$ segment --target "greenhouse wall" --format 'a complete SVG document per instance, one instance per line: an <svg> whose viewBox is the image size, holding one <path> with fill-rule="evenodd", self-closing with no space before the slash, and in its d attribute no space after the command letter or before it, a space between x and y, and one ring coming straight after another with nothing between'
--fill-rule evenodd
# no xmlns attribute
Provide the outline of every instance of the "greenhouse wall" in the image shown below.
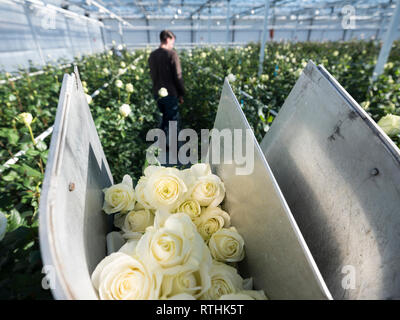
<svg viewBox="0 0 400 320"><path fill-rule="evenodd" d="M61 58L71 61L73 57L103 51L104 47L101 32L101 23L96 20L87 18L81 15L62 13L67 10L58 9L57 11L47 7L5 0L0 3L0 27L2 31L0 34L0 68L6 71L14 71L19 68L27 68L31 64L37 67L43 66L48 63L54 63Z"/></svg>

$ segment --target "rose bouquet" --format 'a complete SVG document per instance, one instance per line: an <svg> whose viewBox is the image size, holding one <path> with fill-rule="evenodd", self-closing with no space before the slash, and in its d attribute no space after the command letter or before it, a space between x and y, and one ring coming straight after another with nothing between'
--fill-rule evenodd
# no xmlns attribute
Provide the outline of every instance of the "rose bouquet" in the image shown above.
<svg viewBox="0 0 400 320"><path fill-rule="evenodd" d="M109 255L100 262L92 274L92 282L101 299L113 300L142 299L267 299L263 291L252 290L252 279L242 279L234 265L244 258L244 239L230 223L230 215L219 207L225 196L224 184L218 176L211 173L210 166L206 164L195 164L191 168L182 170L170 167L148 166L134 189L131 177L125 175L122 182L104 190L105 196L103 211L107 214L114 214L114 225L122 231L111 233L106 237L114 239L108 249Z"/></svg>

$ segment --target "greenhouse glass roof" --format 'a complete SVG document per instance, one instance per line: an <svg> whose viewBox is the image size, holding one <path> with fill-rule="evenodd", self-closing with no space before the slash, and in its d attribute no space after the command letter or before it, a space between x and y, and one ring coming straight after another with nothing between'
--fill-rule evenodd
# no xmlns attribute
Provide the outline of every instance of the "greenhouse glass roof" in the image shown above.
<svg viewBox="0 0 400 320"><path fill-rule="evenodd" d="M62 3L79 7L85 10L89 13L95 13L100 17L108 17L113 14L125 17L140 19L154 19L169 18L173 20L186 19L206 19L210 17L228 17L234 19L250 19L262 15L266 0L95 0L66 0ZM358 0L354 1L342 0L269 0L270 15L281 16L295 15L297 17L302 15L313 16L341 15L343 7L347 5L353 5L359 14L375 16L394 8L395 4L393 0Z"/></svg>

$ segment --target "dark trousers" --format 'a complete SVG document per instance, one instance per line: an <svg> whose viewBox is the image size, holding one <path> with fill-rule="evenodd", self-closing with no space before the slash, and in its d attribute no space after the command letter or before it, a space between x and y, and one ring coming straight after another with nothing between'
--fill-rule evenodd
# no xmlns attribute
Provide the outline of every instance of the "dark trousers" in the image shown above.
<svg viewBox="0 0 400 320"><path fill-rule="evenodd" d="M168 138L167 132L168 134L169 121L177 121L178 129L179 132L179 115L178 98L174 96L165 96L167 97L159 98L157 101L158 107L161 113L162 113L162 117L160 125L160 129L162 129L166 134Z"/></svg>

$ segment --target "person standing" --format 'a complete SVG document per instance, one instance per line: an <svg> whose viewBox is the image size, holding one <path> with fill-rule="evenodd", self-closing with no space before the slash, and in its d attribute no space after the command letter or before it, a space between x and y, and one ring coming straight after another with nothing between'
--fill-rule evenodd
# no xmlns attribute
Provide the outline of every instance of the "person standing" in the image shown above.
<svg viewBox="0 0 400 320"><path fill-rule="evenodd" d="M182 75L182 71L179 57L176 51L173 50L176 37L170 30L163 30L160 34L160 46L150 54L148 61L153 85L153 95L157 102L159 110L162 114L161 129L168 135L169 121L177 121L177 128L179 131L179 112L178 103L182 104L185 91Z"/></svg>

